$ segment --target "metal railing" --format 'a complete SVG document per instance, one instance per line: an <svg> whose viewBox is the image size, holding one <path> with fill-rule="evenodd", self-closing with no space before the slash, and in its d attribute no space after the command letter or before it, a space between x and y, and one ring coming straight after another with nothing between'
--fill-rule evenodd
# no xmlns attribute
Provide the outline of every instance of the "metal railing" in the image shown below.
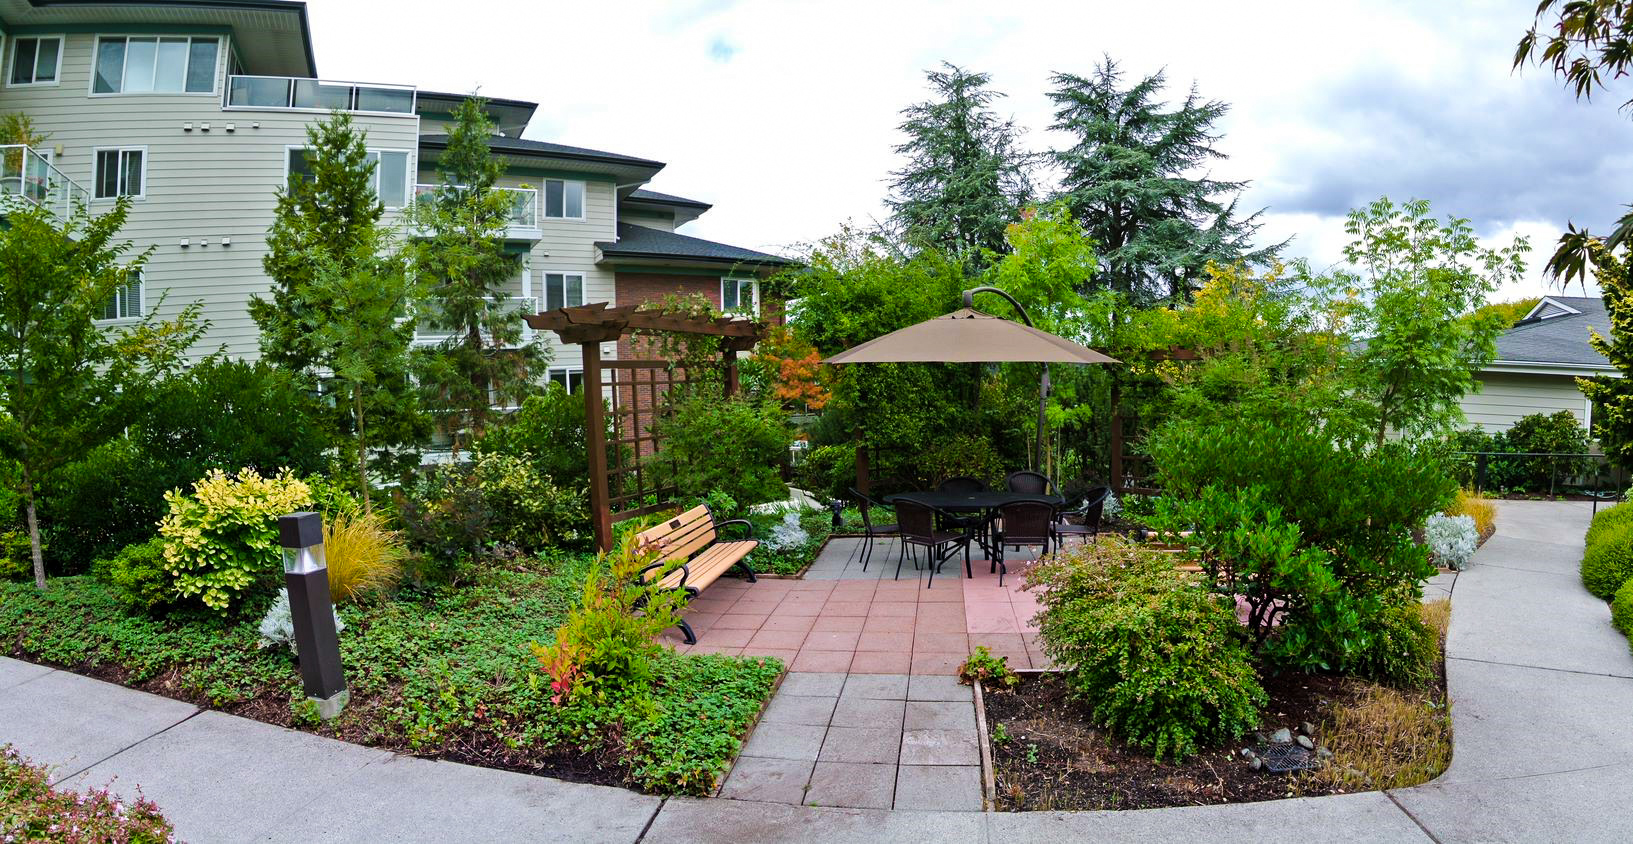
<svg viewBox="0 0 1633 844"><path fill-rule="evenodd" d="M1628 473L1611 464L1605 454L1577 453L1453 452L1458 462L1458 481L1480 493L1562 496L1575 495L1588 497L1596 501L1618 499L1628 490Z"/></svg>
<svg viewBox="0 0 1633 844"><path fill-rule="evenodd" d="M336 110L365 113L414 115L417 88L412 86L345 82L293 77L229 75L223 109L294 110L327 112Z"/></svg>
<svg viewBox="0 0 1633 844"><path fill-rule="evenodd" d="M83 205L89 198L87 191L75 181L65 175L40 153L24 144L0 145L0 204L11 202L24 201L45 209L65 220L77 205Z"/></svg>
<svg viewBox="0 0 1633 844"><path fill-rule="evenodd" d="M510 188L500 187L493 190L509 193L512 197L509 224L512 228L533 229L538 228L538 190L530 188ZM415 184L414 191L416 200L423 196L434 195L446 189L462 190L464 186L451 186L440 184Z"/></svg>
<svg viewBox="0 0 1633 844"><path fill-rule="evenodd" d="M415 339L419 341L439 341L454 335L462 327L454 325L445 319L439 299L425 298L416 303L414 309L416 318ZM511 296L501 300L489 302L489 308L502 308L506 313L525 314L537 313L540 300L536 297ZM520 338L525 341L531 333L524 326Z"/></svg>

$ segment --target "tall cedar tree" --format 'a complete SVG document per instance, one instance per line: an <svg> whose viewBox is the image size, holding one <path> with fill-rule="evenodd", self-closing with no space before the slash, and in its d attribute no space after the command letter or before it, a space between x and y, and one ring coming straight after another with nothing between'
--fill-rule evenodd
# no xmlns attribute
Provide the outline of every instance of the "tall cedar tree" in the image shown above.
<svg viewBox="0 0 1633 844"><path fill-rule="evenodd" d="M43 479L55 468L78 459L118 434L154 379L171 371L203 330L197 305L187 306L174 320L160 321L151 312L120 332L97 324L120 287L137 279L148 253L130 254L131 243L115 241L129 211L129 198L120 197L110 211L92 218L79 208L68 221L21 202L8 206L6 225L0 228L0 358L8 362L0 386L0 454L18 463L20 471L13 475L25 508L36 585L45 588L45 571L36 507Z"/></svg>
<svg viewBox="0 0 1633 844"><path fill-rule="evenodd" d="M370 470L388 476L418 463L413 448L431 429L409 378L409 352L414 330L407 313L413 292L387 231L380 225L384 210L371 183L376 163L369 160L365 134L355 131L350 116L340 112L308 127L305 160L310 175L293 174L279 197L263 264L275 283L272 301L253 296L249 309L260 330L263 356L323 385L336 396L327 420L347 463L357 467L359 490L368 500Z"/></svg>
<svg viewBox="0 0 1633 844"><path fill-rule="evenodd" d="M1124 88L1120 67L1107 57L1089 78L1060 72L1053 75L1054 128L1074 138L1072 146L1051 155L1063 172L1059 196L1094 240L1104 266L1097 285L1135 296L1139 301L1186 300L1201 282L1206 264L1263 264L1277 257L1286 242L1254 250L1250 242L1260 227L1258 211L1242 220L1237 217L1238 195L1247 183L1211 179L1197 172L1209 163L1225 157L1214 147L1220 136L1212 129L1229 107L1220 101L1202 101L1194 86L1177 108L1166 111L1160 97L1167 81L1161 71Z"/></svg>
<svg viewBox="0 0 1633 844"><path fill-rule="evenodd" d="M551 358L542 345L522 340L525 303L511 298L507 289L521 271L521 256L507 251L503 242L517 195L494 188L503 174L503 164L491 154L489 140L495 130L482 98L471 97L459 106L439 163L443 184L428 200L417 203L412 217L419 236L410 246L411 268L427 294L426 313L433 314L437 331L447 331L447 339L421 356L417 366L426 404L453 435L456 452L466 436L479 437L489 422L493 405L517 406L536 389Z"/></svg>
<svg viewBox="0 0 1633 844"><path fill-rule="evenodd" d="M1590 333L1590 343L1621 373L1616 376L1602 375L1576 379L1584 395L1596 405L1592 427L1605 451L1615 463L1625 469L1633 467L1633 279L1629 278L1628 261L1614 256L1603 242L1595 239L1589 242L1589 258L1594 268L1610 320L1610 334L1608 338L1595 331Z"/></svg>
<svg viewBox="0 0 1633 844"><path fill-rule="evenodd" d="M1605 90L1608 80L1620 79L1633 73L1633 0L1540 0L1533 24L1517 45L1512 67L1518 69L1530 61L1547 67L1571 88L1578 99L1589 99L1595 90ZM1545 270L1568 285L1571 280L1585 281L1590 264L1594 266L1595 237L1586 229L1578 229L1572 222L1561 236ZM1603 241L1603 254L1608 256L1624 245L1633 245L1633 209L1619 218L1610 236ZM1633 98L1622 103L1622 108L1633 113ZM1546 21L1545 34L1539 35L1538 28Z"/></svg>
<svg viewBox="0 0 1633 844"><path fill-rule="evenodd" d="M984 264L984 253L1006 253L1005 231L1035 195L1030 172L1034 157L1020 149L1013 121L998 117L990 103L1005 95L988 88L989 76L944 63L942 70L927 72L932 98L904 109L900 128L910 139L894 149L909 162L893 174L891 205L894 227L911 246L942 249L957 257L966 268L977 269Z"/></svg>

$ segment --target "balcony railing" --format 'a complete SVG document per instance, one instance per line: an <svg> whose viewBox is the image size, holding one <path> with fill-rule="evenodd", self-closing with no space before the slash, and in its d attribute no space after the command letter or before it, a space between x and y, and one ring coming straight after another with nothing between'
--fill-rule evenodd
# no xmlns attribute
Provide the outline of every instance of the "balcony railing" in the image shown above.
<svg viewBox="0 0 1633 844"><path fill-rule="evenodd" d="M0 204L24 201L45 209L65 220L77 205L83 205L89 197L84 188L61 172L42 155L27 145L0 145Z"/></svg>
<svg viewBox="0 0 1633 844"><path fill-rule="evenodd" d="M415 339L419 341L439 341L453 335L460 328L445 320L439 299L426 298L415 304L416 323L415 328ZM520 322L520 315L536 313L539 308L539 298L511 296L502 300L490 302L489 307L516 314L516 319ZM530 336L531 332L523 325L519 336L524 341Z"/></svg>
<svg viewBox="0 0 1633 844"><path fill-rule="evenodd" d="M410 86L356 83L287 77L234 75L229 77L223 108L228 109L328 111L338 110L353 112L408 115L414 114L416 87Z"/></svg>
<svg viewBox="0 0 1633 844"><path fill-rule="evenodd" d="M538 230L538 193L536 189L528 188L494 188L511 195L511 210L508 221L514 237L516 230ZM463 186L450 186L439 184L416 184L415 189L415 197L434 195L445 189L461 190Z"/></svg>

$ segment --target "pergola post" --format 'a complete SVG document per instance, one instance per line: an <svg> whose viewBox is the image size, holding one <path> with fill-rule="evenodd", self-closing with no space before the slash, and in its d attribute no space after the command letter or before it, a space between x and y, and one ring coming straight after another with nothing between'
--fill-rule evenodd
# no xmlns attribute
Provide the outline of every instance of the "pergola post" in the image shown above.
<svg viewBox="0 0 1633 844"><path fill-rule="evenodd" d="M600 342L584 342L579 345L582 352L583 382L588 460L590 511L597 549L610 552L613 548L612 522L609 500L605 430L605 410L602 399L602 372Z"/></svg>
<svg viewBox="0 0 1633 844"><path fill-rule="evenodd" d="M739 378L739 373L736 356L737 352L730 343L723 344L722 355L724 374L723 393L726 398L730 398L736 395L740 389Z"/></svg>

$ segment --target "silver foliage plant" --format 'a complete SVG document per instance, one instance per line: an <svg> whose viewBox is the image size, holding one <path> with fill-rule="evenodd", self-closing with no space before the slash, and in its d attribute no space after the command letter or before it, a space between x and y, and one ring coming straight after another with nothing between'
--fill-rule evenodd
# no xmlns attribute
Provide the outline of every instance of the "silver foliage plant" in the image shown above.
<svg viewBox="0 0 1633 844"><path fill-rule="evenodd" d="M1469 566L1477 546L1478 533L1474 519L1467 515L1450 516L1438 513L1429 517L1425 525L1425 537L1429 548L1437 561L1448 568L1461 571Z"/></svg>
<svg viewBox="0 0 1633 844"><path fill-rule="evenodd" d="M296 645L293 627L291 604L287 588L280 590L279 596L260 623L259 628L260 641L258 645L263 648L271 646L287 645L291 653L295 653ZM336 612L334 619L337 633L344 629L344 624Z"/></svg>
<svg viewBox="0 0 1633 844"><path fill-rule="evenodd" d="M799 547L809 541L809 535L800 524L800 514L796 511L791 511L784 515L781 523L772 529L767 543L771 550L781 551Z"/></svg>

